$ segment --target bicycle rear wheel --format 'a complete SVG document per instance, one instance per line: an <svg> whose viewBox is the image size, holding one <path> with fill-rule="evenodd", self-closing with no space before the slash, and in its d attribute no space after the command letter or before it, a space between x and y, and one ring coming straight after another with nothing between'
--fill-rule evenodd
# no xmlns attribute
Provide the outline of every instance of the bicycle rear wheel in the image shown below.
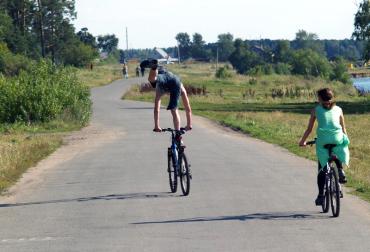
<svg viewBox="0 0 370 252"><path fill-rule="evenodd" d="M332 175L331 174L330 193L331 205L332 213L333 217L338 217L340 212L340 188L338 176L338 169L334 161L330 164L331 165Z"/></svg>
<svg viewBox="0 0 370 252"><path fill-rule="evenodd" d="M174 164L174 160L171 148L168 148L168 170L170 189L172 193L175 193L177 190L177 170L175 166L172 164Z"/></svg>
<svg viewBox="0 0 370 252"><path fill-rule="evenodd" d="M190 181L191 177L190 173L189 166L185 153L182 153L180 159L179 158L180 170L180 182L182 191L184 196L186 196L189 194L190 190Z"/></svg>

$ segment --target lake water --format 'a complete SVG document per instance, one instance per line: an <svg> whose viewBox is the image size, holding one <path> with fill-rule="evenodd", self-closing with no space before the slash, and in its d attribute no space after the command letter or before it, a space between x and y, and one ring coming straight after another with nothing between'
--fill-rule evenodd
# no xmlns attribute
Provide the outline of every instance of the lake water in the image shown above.
<svg viewBox="0 0 370 252"><path fill-rule="evenodd" d="M365 92L370 92L370 77L365 77L367 78L354 78L352 79L353 83L353 84L357 89L367 91Z"/></svg>

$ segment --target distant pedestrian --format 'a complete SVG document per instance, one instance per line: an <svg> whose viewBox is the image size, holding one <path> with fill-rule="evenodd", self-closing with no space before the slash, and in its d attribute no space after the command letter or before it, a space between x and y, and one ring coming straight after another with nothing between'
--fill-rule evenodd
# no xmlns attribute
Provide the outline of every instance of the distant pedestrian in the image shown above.
<svg viewBox="0 0 370 252"><path fill-rule="evenodd" d="M145 68L143 67L141 67L141 76L144 77L145 72Z"/></svg>
<svg viewBox="0 0 370 252"><path fill-rule="evenodd" d="M137 66L136 69L136 77L139 77L140 75L140 66Z"/></svg>
<svg viewBox="0 0 370 252"><path fill-rule="evenodd" d="M124 63L122 68L122 72L125 79L126 78L127 80L128 76L128 68L126 63Z"/></svg>

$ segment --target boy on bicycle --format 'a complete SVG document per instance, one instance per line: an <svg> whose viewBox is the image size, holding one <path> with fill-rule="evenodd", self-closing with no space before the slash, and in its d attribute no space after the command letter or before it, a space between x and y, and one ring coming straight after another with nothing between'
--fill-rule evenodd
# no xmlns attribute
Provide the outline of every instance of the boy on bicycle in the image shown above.
<svg viewBox="0 0 370 252"><path fill-rule="evenodd" d="M141 61L140 68L150 68L148 80L152 86L156 91L154 111L154 132L161 132L161 128L159 122L159 116L161 100L162 95L166 93L170 93L170 100L166 110L170 110L173 118L173 122L175 130L180 130L180 117L178 109L178 105L180 96L181 96L183 103L185 109L187 122L186 126L186 130L192 130L192 114L189 100L185 89L178 76L177 76L170 72L168 72L162 67L158 66L158 60L152 59Z"/></svg>
<svg viewBox="0 0 370 252"><path fill-rule="evenodd" d="M317 180L319 193L315 201L315 205L322 205L324 198L325 173L323 169L326 165L329 158L329 154L328 149L324 148L324 145L329 144L334 144L337 146L333 148L333 152L337 157L341 163L341 164L338 170L340 183L346 183L346 178L342 166L343 163L348 166L349 162L349 148L348 150L349 140L346 131L342 109L338 106L335 105L333 91L328 88L324 88L317 91L319 105L312 109L307 129L299 143L300 146L306 146L306 140L312 131L316 118L318 122L316 146L316 152L318 159L318 168L319 170Z"/></svg>

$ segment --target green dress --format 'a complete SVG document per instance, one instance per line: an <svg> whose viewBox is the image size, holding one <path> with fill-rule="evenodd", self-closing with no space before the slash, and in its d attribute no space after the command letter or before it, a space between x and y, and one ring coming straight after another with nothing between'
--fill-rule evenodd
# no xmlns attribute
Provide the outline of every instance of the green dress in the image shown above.
<svg viewBox="0 0 370 252"><path fill-rule="evenodd" d="M342 113L342 109L338 106L334 106L330 109L325 109L322 105L318 105L315 109L315 113L318 123L317 132L316 149L316 153L319 161L322 167L326 166L329 156L328 150L324 148L324 144L336 144L337 146L333 148L333 152L338 158L342 164L349 165L349 151L348 147L349 143L349 140L346 134L344 134L340 123L340 116Z"/></svg>

